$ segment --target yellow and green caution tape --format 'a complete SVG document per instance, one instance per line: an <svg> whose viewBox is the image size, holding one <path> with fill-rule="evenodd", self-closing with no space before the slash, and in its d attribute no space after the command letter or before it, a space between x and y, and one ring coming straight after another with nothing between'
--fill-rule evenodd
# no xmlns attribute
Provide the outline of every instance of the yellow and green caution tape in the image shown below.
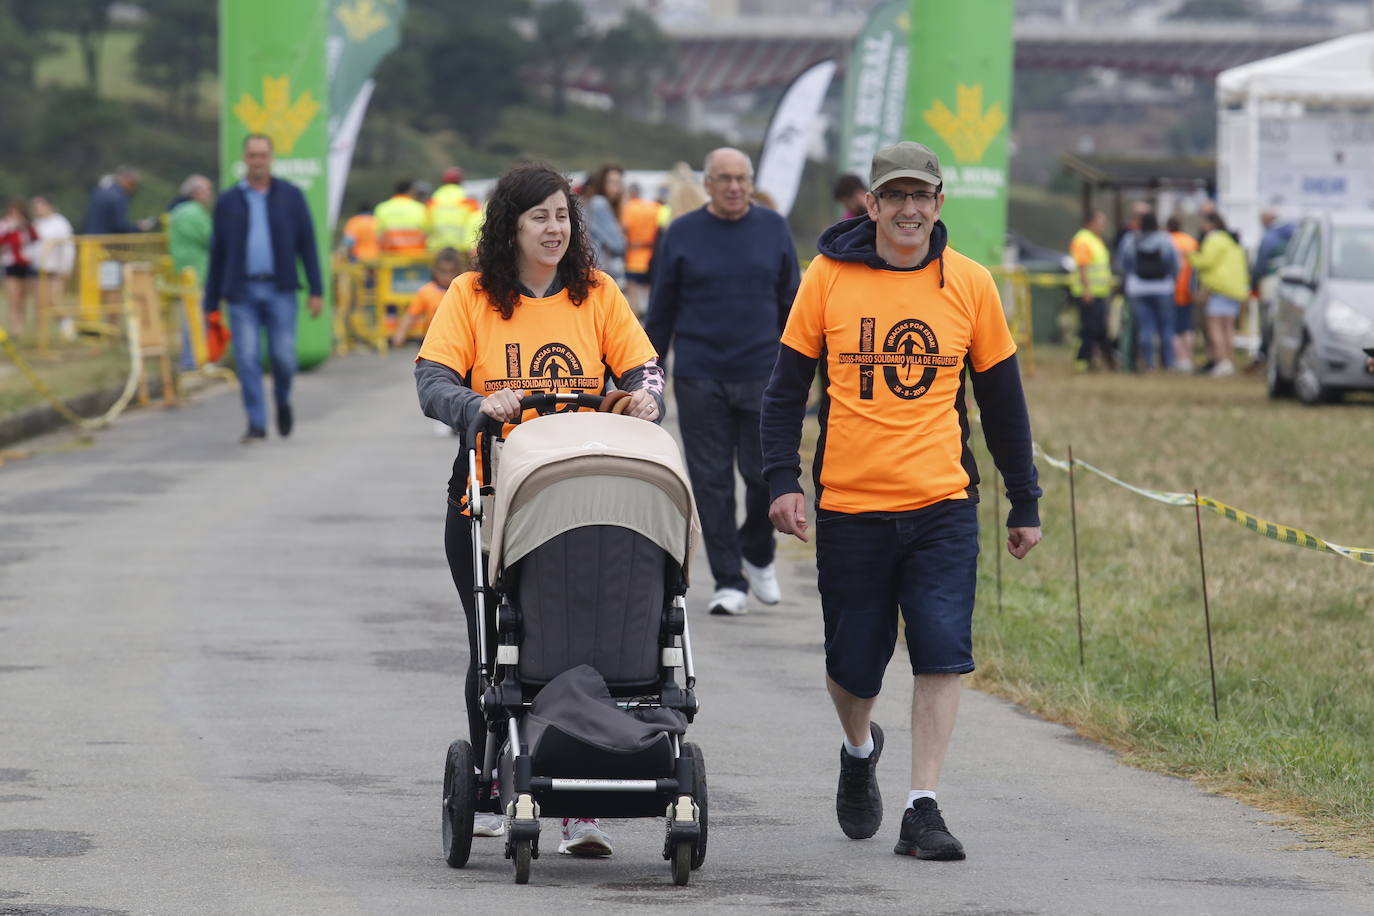
<svg viewBox="0 0 1374 916"><path fill-rule="evenodd" d="M142 360L139 356L140 344L138 323L126 307L126 313L131 361L130 370L125 386L119 397L106 413L97 418L84 418L75 413L32 368L22 356L4 329L0 327L0 347L40 394L48 401L59 415L79 428L87 430L105 427L117 417L128 405L137 389L137 384L142 371Z"/></svg>
<svg viewBox="0 0 1374 916"><path fill-rule="evenodd" d="M1240 509L1206 496L1149 489L1128 483L1084 461L1076 459L1071 464L1097 475L1124 489L1160 503L1173 506L1196 506L1211 511L1264 537L1283 543L1332 554L1364 564L1374 566L1374 547L1355 548L1337 544L1292 526L1269 522ZM1065 472L1070 471L1070 462L1050 456L1037 444L1033 444L1034 454L1050 466Z"/></svg>

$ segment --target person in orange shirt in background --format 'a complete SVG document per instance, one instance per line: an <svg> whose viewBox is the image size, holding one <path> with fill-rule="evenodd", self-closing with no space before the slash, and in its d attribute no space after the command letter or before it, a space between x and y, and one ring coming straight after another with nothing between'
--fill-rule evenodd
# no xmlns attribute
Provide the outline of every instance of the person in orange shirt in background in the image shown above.
<svg viewBox="0 0 1374 916"><path fill-rule="evenodd" d="M375 217L373 213L373 205L369 202L363 202L358 205L357 212L345 222L342 233L342 246L349 261L371 261L377 259L380 253L377 236Z"/></svg>
<svg viewBox="0 0 1374 916"><path fill-rule="evenodd" d="M424 337L442 300L453 280L462 272L463 256L454 248L445 248L437 253L431 267L431 281L420 289L400 319L391 340L393 348L402 346L409 337Z"/></svg>
<svg viewBox="0 0 1374 916"><path fill-rule="evenodd" d="M625 260L628 299L636 316L642 318L647 307L652 259L660 228L662 204L657 201L643 198L638 184L631 184L628 190L628 196L622 207L620 219L626 238L627 246Z"/></svg>
<svg viewBox="0 0 1374 916"><path fill-rule="evenodd" d="M1174 370L1181 372L1191 372L1193 368L1194 336L1193 295L1193 269L1187 257L1198 249L1198 242L1194 237L1181 231L1181 221L1172 215L1166 222L1166 228L1176 251L1179 255L1180 269L1175 282L1174 297L1176 322L1174 329Z"/></svg>

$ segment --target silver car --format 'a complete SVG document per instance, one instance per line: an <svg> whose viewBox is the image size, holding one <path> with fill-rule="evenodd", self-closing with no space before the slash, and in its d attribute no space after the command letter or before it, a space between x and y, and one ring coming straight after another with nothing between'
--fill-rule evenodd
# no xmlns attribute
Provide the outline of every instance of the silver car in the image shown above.
<svg viewBox="0 0 1374 916"><path fill-rule="evenodd" d="M1268 361L1268 387L1271 398L1294 394L1304 404L1313 405L1337 399L1348 390L1374 390L1374 374L1367 372L1363 348L1374 347L1374 211L1336 212L1302 219L1287 248L1284 265L1278 271L1273 303L1271 349Z"/></svg>

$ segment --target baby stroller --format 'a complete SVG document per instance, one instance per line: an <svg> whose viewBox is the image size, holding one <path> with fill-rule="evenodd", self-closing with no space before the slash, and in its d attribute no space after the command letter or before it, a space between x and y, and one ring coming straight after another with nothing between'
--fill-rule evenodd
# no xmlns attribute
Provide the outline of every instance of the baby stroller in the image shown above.
<svg viewBox="0 0 1374 916"><path fill-rule="evenodd" d="M516 427L503 442L497 421L485 421L469 449L469 499L474 529L474 572L482 707L489 732L485 759L477 765L470 742L458 739L448 747L442 816L444 854L449 865L462 868L469 858L475 806L490 798L495 783L506 819L505 857L513 860L515 883L528 883L532 859L539 858L540 817L666 817L664 853L676 884L685 885L704 860L707 840L707 785L702 751L681 738L698 709L686 608L687 566L697 528L691 491L676 443L668 433L650 422L605 412L577 413L578 408L600 409L604 399L595 395L542 393L523 398L520 410L538 410L541 416Z"/></svg>

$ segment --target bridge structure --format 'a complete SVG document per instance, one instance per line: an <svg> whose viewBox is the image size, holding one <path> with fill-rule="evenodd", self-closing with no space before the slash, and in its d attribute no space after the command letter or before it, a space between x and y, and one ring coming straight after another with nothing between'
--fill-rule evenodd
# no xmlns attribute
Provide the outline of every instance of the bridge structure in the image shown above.
<svg viewBox="0 0 1374 916"><path fill-rule="evenodd" d="M1323 27L1262 27L1245 23L1199 22L1164 22L1146 26L1124 23L1108 28L1099 23L1078 25L1031 20L1015 24L1015 67L1021 68L1072 69L1109 68L1128 73L1186 76L1210 80L1225 69L1338 37L1338 31ZM658 96L670 106L784 86L815 62L833 58L843 68L863 21L859 19L743 19L670 28L667 32L676 49L674 72L658 86ZM572 86L594 92L604 90L599 72L589 66L572 75Z"/></svg>

